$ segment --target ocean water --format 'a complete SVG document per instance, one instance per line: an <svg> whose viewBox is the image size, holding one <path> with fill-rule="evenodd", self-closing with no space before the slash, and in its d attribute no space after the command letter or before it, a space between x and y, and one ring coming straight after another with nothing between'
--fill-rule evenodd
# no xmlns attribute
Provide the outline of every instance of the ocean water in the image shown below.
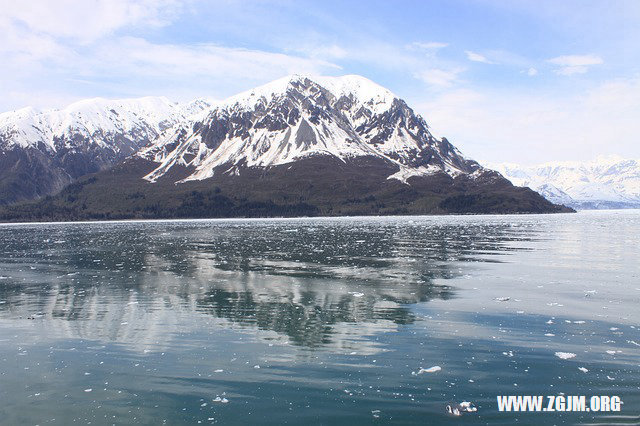
<svg viewBox="0 0 640 426"><path fill-rule="evenodd" d="M9 425L140 424L638 424L640 412L640 210L549 215L226 220L0 225L0 423ZM617 395L624 401L620 413L567 412L499 413L497 395L587 395ZM445 407L467 401L478 409L453 418Z"/></svg>

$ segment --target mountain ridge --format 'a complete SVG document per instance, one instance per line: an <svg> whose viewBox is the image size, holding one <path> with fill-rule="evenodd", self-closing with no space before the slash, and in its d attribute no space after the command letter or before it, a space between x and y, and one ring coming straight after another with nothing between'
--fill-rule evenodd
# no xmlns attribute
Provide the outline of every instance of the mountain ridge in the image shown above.
<svg viewBox="0 0 640 426"><path fill-rule="evenodd" d="M485 163L486 166L498 171L515 185L520 186L528 186L537 191L554 203L561 203L579 209L626 208L640 208L640 159L630 159L615 155L609 156L600 156L590 161L568 161L548 162L531 166L523 166L513 163Z"/></svg>
<svg viewBox="0 0 640 426"><path fill-rule="evenodd" d="M146 109L127 103L106 110L114 101L86 101L82 113L66 112L67 120L49 120L61 126L50 126L49 136L62 127L63 138L51 138L52 142L27 140L22 150L28 154L50 157L59 162L60 153L71 156L70 164L54 164L49 170L66 172L68 186L57 195L5 208L0 215L4 220L62 220L123 218L333 215L557 212L570 210L551 203L527 188L516 188L499 174L462 155L447 139L433 137L426 121L396 95L361 76L319 77L292 75L218 102L178 105L161 98L145 98L136 102L155 106ZM8 139L27 134L14 132L0 140L0 146L9 146ZM112 120L100 128L91 124ZM70 174L80 165L86 167L74 175ZM87 116L89 125L81 125ZM129 149L121 156L123 146Z"/></svg>
<svg viewBox="0 0 640 426"><path fill-rule="evenodd" d="M211 177L214 168L228 164L235 165L244 161L248 167L264 167L289 163L307 155L326 154L342 159L370 155L377 156L397 165L399 169L395 178L405 181L408 176L444 171L449 174L468 173L482 170L480 165L464 158L460 152L446 140L433 137L426 122L390 91L360 76L328 77L312 77L301 75L292 75L242 93L212 106L205 120L191 124L191 131L184 126L160 137L158 141L140 152L143 157L162 164L145 179L153 182L175 164L195 167L195 173L186 179L200 180ZM211 129L224 134L211 136ZM238 132L235 128L240 122L243 128ZM220 123L232 128L220 129ZM295 147L290 143L290 139L295 140Z"/></svg>
<svg viewBox="0 0 640 426"><path fill-rule="evenodd" d="M210 104L202 99L183 104L173 103L163 97L145 97L132 99L112 100L97 98L81 100L61 109L38 110L28 107L0 114L0 205L51 195L82 176L108 168L128 157L153 140L165 129L197 113Z"/></svg>

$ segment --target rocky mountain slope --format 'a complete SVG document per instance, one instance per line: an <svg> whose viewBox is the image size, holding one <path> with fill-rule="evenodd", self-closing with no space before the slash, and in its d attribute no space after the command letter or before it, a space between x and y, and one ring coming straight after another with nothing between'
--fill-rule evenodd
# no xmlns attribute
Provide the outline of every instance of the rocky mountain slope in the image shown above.
<svg viewBox="0 0 640 426"><path fill-rule="evenodd" d="M628 159L617 156L600 157L593 161L585 162L552 162L534 166L522 166L515 164L486 164L491 168L498 171L515 185L532 187L550 201L581 209L632 208L640 208L640 160Z"/></svg>
<svg viewBox="0 0 640 426"><path fill-rule="evenodd" d="M55 193L79 177L105 169L123 160L157 138L162 131L203 110L210 103L200 100L180 105L163 98L147 98L121 100L89 99L75 103L64 109L39 111L30 107L0 114L0 204L7 204Z"/></svg>
<svg viewBox="0 0 640 426"><path fill-rule="evenodd" d="M360 76L349 75L340 78L322 77L290 76L233 97L215 106L204 119L184 123L161 136L158 141L140 153L141 157L159 163L158 167L145 178L152 183L178 164L194 171L184 180L200 180L212 177L216 173L238 173L241 167L255 167L266 168L320 155L331 156L343 161L360 157L375 157L399 169L390 177L404 181L411 176L444 172L452 176L477 172L482 174L482 168L475 162L466 159L446 139L438 140L432 136L425 121L411 110L404 102L382 87Z"/></svg>

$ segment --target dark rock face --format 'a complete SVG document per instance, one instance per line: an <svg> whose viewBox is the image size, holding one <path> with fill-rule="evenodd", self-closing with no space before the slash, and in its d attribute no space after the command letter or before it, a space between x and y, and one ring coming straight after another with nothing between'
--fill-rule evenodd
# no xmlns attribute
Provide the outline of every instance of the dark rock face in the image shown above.
<svg viewBox="0 0 640 426"><path fill-rule="evenodd" d="M57 192L74 180L63 169L51 167L51 158L35 148L26 150L16 150L0 152L0 204L8 204L24 200L34 199L39 197Z"/></svg>
<svg viewBox="0 0 640 426"><path fill-rule="evenodd" d="M8 150L0 151L0 205L39 198L43 196L54 194L80 177L106 169L122 161L134 153L145 144L150 141L146 138L136 139L122 135L111 135L107 136L108 145L102 146L92 143L85 137L77 134L67 139L55 139L57 150L53 152L45 146L21 148L17 147Z"/></svg>

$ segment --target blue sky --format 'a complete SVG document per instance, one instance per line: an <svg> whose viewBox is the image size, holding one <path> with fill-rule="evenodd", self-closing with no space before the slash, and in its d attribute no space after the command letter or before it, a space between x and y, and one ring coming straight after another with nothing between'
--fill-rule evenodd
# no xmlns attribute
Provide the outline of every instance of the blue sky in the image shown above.
<svg viewBox="0 0 640 426"><path fill-rule="evenodd" d="M611 153L640 159L640 1L279 1L69 0L34 0L22 2L0 0L0 111L31 105L41 108L60 107L79 99L99 96L113 98L162 95L179 102L199 97L220 99L291 73L331 75L360 74L390 89L426 118L436 135L446 136L469 157L485 161L531 163L561 160L584 160Z"/></svg>

